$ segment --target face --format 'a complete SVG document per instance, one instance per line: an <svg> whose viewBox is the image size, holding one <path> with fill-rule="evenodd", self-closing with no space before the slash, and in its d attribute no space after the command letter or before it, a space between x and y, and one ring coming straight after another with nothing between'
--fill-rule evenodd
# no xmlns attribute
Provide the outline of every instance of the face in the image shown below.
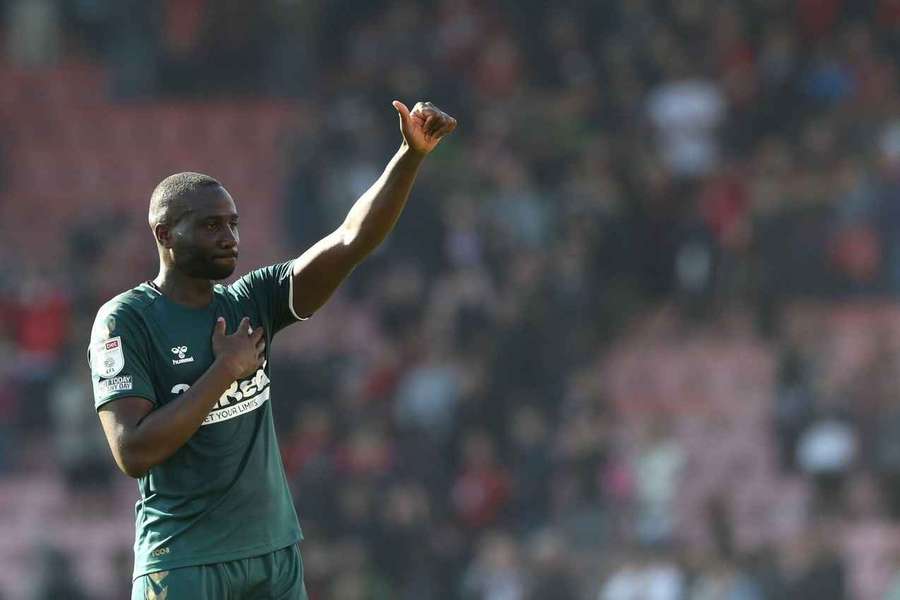
<svg viewBox="0 0 900 600"><path fill-rule="evenodd" d="M195 200L192 205L193 210L180 219L176 225L170 229L169 247L175 268L187 275L198 279L219 280L229 277L235 271L239 245L238 217L234 201L225 189L220 188Z"/></svg>

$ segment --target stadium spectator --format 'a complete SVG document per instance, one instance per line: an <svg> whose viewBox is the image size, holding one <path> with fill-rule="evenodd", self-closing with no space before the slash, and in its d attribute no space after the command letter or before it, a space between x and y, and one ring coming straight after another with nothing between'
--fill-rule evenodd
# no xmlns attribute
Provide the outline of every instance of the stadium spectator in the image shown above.
<svg viewBox="0 0 900 600"><path fill-rule="evenodd" d="M900 505L896 363L900 346L900 163L899 6L895 0L720 3L704 0L538 3L400 0L313 2L264 0L251 15L237 2L6 2L3 6L4 60L0 70L0 143L4 156L0 211L0 530L0 594L18 600L44 575L27 560L41 530L59 530L61 561L79 560L67 597L120 598L130 540L117 537L133 515L111 511L135 496L93 456L96 427L76 405L88 391L72 375L83 358L82 324L111 293L149 277L143 225L127 218L158 179L189 163L210 171L249 200L247 261L320 238L375 175L392 133L371 110L393 95L441 97L466 125L421 180L393 239L297 337L278 342L279 440L308 543L307 580L312 598L623 598L648 590L657 598L883 598L897 592ZM69 502L94 491L111 501Z"/></svg>

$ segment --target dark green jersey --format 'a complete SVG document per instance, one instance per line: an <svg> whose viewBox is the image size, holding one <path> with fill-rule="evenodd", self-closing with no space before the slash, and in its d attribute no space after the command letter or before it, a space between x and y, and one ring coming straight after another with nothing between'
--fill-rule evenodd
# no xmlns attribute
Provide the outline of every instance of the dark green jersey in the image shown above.
<svg viewBox="0 0 900 600"><path fill-rule="evenodd" d="M136 504L135 577L160 570L233 560L264 554L298 542L302 536L287 483L274 430L268 360L257 373L233 384L221 397L197 432L174 455L139 478L140 499ZM145 397L157 408L177 398L208 369L212 362L211 336L217 317L226 317L228 334L233 332L244 315L250 318L252 328L265 327L268 355L274 333L298 320L292 309L291 261L253 271L229 286L215 285L212 303L205 308L189 308L173 302L147 282L119 295L102 306L93 325L89 354L96 407L126 396Z"/></svg>

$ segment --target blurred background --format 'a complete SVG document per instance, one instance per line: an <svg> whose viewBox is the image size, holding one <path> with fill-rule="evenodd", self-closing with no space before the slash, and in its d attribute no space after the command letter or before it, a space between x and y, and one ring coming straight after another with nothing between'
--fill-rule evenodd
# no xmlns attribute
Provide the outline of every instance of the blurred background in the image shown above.
<svg viewBox="0 0 900 600"><path fill-rule="evenodd" d="M161 178L183 169L207 172L227 185L242 212L241 272L293 257L338 225L355 198L374 181L401 140L391 100L431 100L459 119L460 127L428 160L396 231L313 319L278 335L273 360L274 407L285 464L306 536L303 551L311 600L449 599L480 600L611 600L900 599L900 163L900 0L614 0L544 2L532 0L0 0L0 599L111 599L129 598L136 483L116 471L92 405L85 350L95 310L108 298L157 274L157 258L146 220L149 193Z"/></svg>

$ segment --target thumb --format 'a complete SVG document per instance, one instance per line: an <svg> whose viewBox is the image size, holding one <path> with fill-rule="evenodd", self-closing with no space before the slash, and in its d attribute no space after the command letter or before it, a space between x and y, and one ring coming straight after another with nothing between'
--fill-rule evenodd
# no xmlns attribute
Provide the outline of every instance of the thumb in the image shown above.
<svg viewBox="0 0 900 600"><path fill-rule="evenodd" d="M226 323L224 317L218 317L214 329L213 333L213 337L220 337L224 336Z"/></svg>
<svg viewBox="0 0 900 600"><path fill-rule="evenodd" d="M398 100L393 100L392 104L399 114L401 121L401 126L405 124L409 120L410 116L410 112L405 104Z"/></svg>

